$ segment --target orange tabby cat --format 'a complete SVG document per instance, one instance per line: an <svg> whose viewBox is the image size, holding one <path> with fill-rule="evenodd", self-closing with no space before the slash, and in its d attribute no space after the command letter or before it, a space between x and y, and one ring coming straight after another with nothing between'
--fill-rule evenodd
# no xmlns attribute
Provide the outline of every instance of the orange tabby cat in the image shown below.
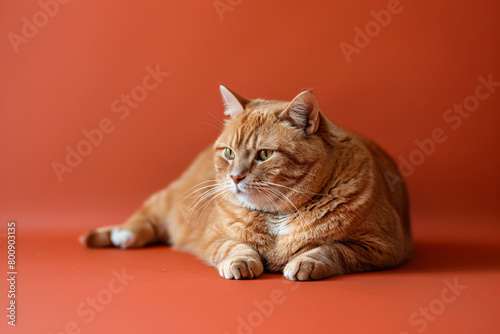
<svg viewBox="0 0 500 334"><path fill-rule="evenodd" d="M221 276L228 279L243 279L256 278L265 271L282 273L290 280L316 280L334 275L389 268L402 263L411 256L412 246L406 188L395 164L387 154L371 141L340 128L327 119L320 111L315 97L308 91L302 92L291 102L248 100L221 86L226 115L231 117L213 146L203 152L179 179L147 200L141 209L122 225L104 227L87 233L81 240L89 247L116 246L123 248L135 248L158 242L167 243L178 249L194 253L219 270ZM391 175L399 181L388 183L386 175Z"/></svg>

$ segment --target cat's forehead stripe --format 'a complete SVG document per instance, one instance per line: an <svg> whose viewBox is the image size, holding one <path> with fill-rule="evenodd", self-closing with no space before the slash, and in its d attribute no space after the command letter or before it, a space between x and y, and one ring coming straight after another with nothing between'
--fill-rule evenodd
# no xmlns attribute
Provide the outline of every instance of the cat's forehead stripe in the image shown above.
<svg viewBox="0 0 500 334"><path fill-rule="evenodd" d="M246 113L242 115L239 121L240 125L236 131L232 139L232 143L233 147L238 148L242 148L249 149L256 148L256 146L259 142L260 137L263 135L262 130L265 126L266 120L267 120L266 116L260 112L255 111L251 113Z"/></svg>
<svg viewBox="0 0 500 334"><path fill-rule="evenodd" d="M247 148L251 148L256 147L257 136L256 132L253 132L249 138L247 142Z"/></svg>
<svg viewBox="0 0 500 334"><path fill-rule="evenodd" d="M258 130L252 131L248 129L240 128L236 133L232 140L232 144L235 149L241 149L250 150L258 148L262 140L262 134Z"/></svg>

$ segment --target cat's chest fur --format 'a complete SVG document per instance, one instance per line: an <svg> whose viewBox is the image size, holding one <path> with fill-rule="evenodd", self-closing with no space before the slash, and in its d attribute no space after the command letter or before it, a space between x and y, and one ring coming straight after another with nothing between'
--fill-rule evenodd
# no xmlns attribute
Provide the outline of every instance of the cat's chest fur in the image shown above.
<svg viewBox="0 0 500 334"><path fill-rule="evenodd" d="M275 215L268 215L267 219L267 223L268 231L271 236L280 236L288 234L290 231L290 215L286 214L277 214Z"/></svg>
<svg viewBox="0 0 500 334"><path fill-rule="evenodd" d="M240 222L231 225L230 230L231 237L240 242L251 244L260 254L268 271L277 271L282 270L284 266L296 252L311 243L317 228L307 223L308 220L304 213L295 213L293 214L266 214L248 215Z"/></svg>

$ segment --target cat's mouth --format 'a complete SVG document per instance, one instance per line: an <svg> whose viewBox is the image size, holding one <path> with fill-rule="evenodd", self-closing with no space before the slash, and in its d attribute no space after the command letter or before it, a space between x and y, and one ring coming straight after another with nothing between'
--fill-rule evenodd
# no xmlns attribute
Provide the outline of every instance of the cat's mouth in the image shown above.
<svg viewBox="0 0 500 334"><path fill-rule="evenodd" d="M234 184L230 186L232 194L238 205L255 211L259 211L269 213L277 213L290 212L289 208L295 205L289 200L282 200L276 195L277 191L270 191L258 185L240 184ZM286 205L288 201L291 204Z"/></svg>
<svg viewBox="0 0 500 334"><path fill-rule="evenodd" d="M230 188L232 193L239 199L246 202L247 201L252 197L252 189L248 185L241 183L237 184L233 183L232 182Z"/></svg>
<svg viewBox="0 0 500 334"><path fill-rule="evenodd" d="M243 186L244 185L233 184L232 189L233 194L238 196L246 196L250 195L250 192L248 188Z"/></svg>

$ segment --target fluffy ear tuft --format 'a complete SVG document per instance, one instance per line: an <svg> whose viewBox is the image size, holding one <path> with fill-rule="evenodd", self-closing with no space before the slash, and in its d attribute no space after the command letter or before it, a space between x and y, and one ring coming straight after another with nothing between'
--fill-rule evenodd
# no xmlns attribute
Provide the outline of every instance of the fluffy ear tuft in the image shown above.
<svg viewBox="0 0 500 334"><path fill-rule="evenodd" d="M220 90L222 98L225 108L224 114L232 117L230 118L234 118L243 112L246 104L250 101L233 92L224 86L220 84Z"/></svg>
<svg viewBox="0 0 500 334"><path fill-rule="evenodd" d="M316 132L319 126L320 121L318 104L312 92L308 91L304 91L294 98L280 115L281 117L289 120L293 124L304 131L304 136L310 136Z"/></svg>

